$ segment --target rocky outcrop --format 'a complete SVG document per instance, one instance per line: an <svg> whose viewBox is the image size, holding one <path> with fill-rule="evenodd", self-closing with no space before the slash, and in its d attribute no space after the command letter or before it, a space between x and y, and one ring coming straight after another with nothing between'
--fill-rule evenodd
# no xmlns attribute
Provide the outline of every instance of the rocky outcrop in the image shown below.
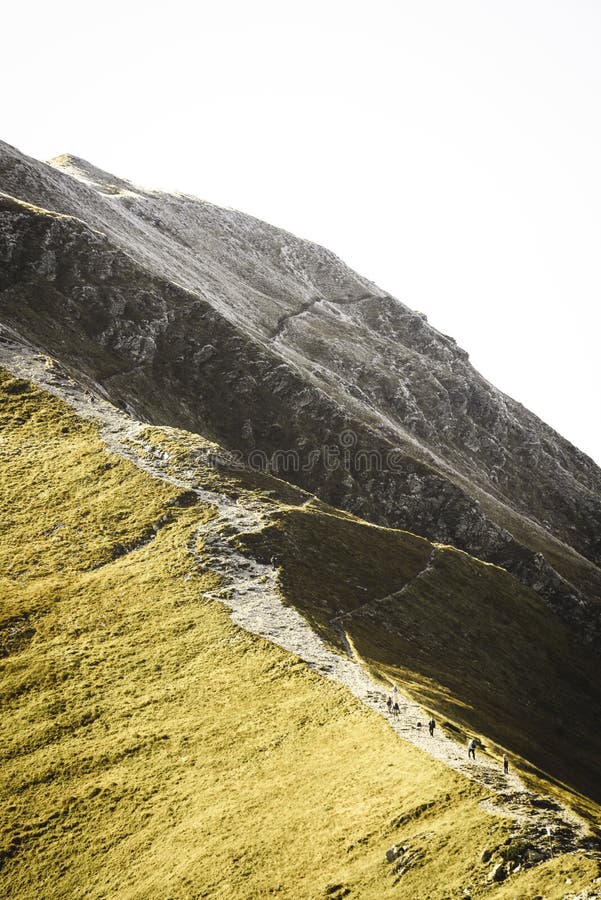
<svg viewBox="0 0 601 900"><path fill-rule="evenodd" d="M0 186L6 195L0 205L0 285L3 322L16 334L49 353L115 401L145 419L197 430L226 447L240 464L268 468L337 505L378 523L404 528L457 547L511 570L591 642L599 639L601 476L594 463L518 404L495 389L472 369L465 353L448 337L431 328L425 319L345 267L333 254L242 214L187 197L143 191L72 158L63 158L54 165L39 164L0 144Z"/></svg>

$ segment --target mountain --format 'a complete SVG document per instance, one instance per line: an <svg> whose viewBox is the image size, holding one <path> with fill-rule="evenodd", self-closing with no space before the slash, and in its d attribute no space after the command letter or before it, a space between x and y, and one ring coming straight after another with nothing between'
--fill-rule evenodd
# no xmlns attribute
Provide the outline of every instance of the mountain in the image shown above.
<svg viewBox="0 0 601 900"><path fill-rule="evenodd" d="M67 155L43 165L2 144L0 156L3 321L20 336L52 354L117 403L127 406L140 418L199 431L237 454L243 461L279 474L334 504L379 524L409 529L433 540L448 543L507 569L537 591L556 613L578 627L581 640L598 647L600 634L601 476L595 464L533 415L489 384L470 365L465 352L407 307L355 273L328 251L245 215L188 197L143 190Z"/></svg>
<svg viewBox="0 0 601 900"><path fill-rule="evenodd" d="M600 473L592 461L477 373L456 343L323 249L240 213L184 196L145 191L71 156L42 164L0 144L0 404L3 522L0 696L7 724L0 745L4 773L0 880L9 896L79 895L83 878L88 896L257 896L324 897L573 896L592 887L601 870L599 753ZM469 762L464 744L478 736L478 761ZM386 693L402 698L397 716L387 712ZM501 754L510 754L510 774L502 776ZM431 738L424 724L433 715L438 727Z"/></svg>

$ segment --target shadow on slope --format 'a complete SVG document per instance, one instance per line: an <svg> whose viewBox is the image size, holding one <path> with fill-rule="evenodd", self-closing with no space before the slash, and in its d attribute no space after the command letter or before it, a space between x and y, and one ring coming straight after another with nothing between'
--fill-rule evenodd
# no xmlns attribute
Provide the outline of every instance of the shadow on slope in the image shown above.
<svg viewBox="0 0 601 900"><path fill-rule="evenodd" d="M435 545L408 533L381 528L320 508L306 506L274 512L272 525L261 534L244 537L246 549L264 557L275 550L281 570L280 579L283 598L301 610L324 638L342 649L349 644L375 674L400 687L438 715L449 719L467 732L480 733L518 757L521 770L570 787L574 795L582 794L596 802L601 801L598 761L601 751L598 723L601 712L601 688L596 661L575 643L568 629L541 603L537 595L500 568L475 559L451 547Z"/></svg>

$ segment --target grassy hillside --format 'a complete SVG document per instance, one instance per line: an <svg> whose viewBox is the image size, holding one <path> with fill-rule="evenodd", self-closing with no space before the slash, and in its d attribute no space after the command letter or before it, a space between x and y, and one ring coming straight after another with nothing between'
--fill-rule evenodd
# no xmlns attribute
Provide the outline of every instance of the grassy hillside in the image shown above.
<svg viewBox="0 0 601 900"><path fill-rule="evenodd" d="M2 545L0 697L3 727L0 736L1 776L0 889L5 897L234 898L325 898L450 897L471 889L472 896L515 896L484 882L488 867L480 862L481 850L504 844L509 824L482 811L482 790L395 738L384 722L335 685L318 677L292 656L234 626L221 605L203 600L203 592L216 585L216 575L196 568L186 548L193 527L213 514L210 507L176 501L177 489L155 481L103 449L95 428L74 417L59 402L6 375L1 375ZM593 862L579 855L550 862L512 878L512 889L530 891L543 879L547 898L564 897L566 872L577 891L597 874ZM416 863L402 876L383 859L391 843L408 845Z"/></svg>
<svg viewBox="0 0 601 900"><path fill-rule="evenodd" d="M208 448L197 436L148 428L147 435L161 450L168 450L174 471L195 473L202 482L237 495L261 496L268 524L262 531L243 536L241 548L265 561L277 556L282 597L305 614L314 629L342 651L345 637L368 668L387 683L395 683L449 724L462 740L469 732L478 732L493 757L509 749L515 765L542 790L552 789L600 823L601 782L599 777L601 694L597 661L559 619L545 607L537 595L499 567L487 564L451 547L436 545L408 532L378 527L331 507L277 479L241 472L219 471L202 464Z"/></svg>

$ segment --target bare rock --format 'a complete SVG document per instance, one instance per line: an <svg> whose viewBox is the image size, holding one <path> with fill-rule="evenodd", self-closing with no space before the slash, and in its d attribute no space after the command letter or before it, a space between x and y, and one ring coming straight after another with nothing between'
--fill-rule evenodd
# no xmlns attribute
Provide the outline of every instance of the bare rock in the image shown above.
<svg viewBox="0 0 601 900"><path fill-rule="evenodd" d="M505 867L503 863L497 863L489 873L487 877L487 881L491 882L496 883L504 881L507 876L507 872Z"/></svg>

